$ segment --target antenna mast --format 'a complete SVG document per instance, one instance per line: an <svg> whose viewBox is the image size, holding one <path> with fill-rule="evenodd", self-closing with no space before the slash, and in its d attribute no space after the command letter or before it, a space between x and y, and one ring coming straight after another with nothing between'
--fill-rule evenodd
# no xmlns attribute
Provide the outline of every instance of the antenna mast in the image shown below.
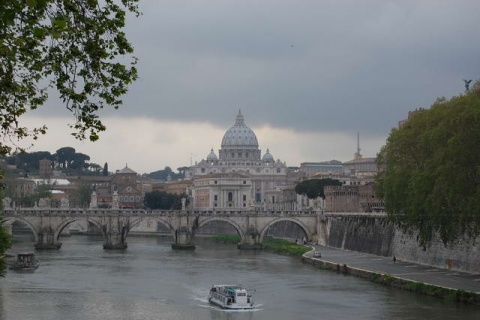
<svg viewBox="0 0 480 320"><path fill-rule="evenodd" d="M359 132L357 132L357 151L354 155L354 159L356 160L357 159L361 159L362 157L361 153L360 152L361 150L360 145L360 141Z"/></svg>

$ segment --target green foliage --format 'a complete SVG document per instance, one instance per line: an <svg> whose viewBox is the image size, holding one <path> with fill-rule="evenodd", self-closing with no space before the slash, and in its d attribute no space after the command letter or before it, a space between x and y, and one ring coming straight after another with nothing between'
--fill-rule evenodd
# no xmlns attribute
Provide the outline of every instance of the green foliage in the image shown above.
<svg viewBox="0 0 480 320"><path fill-rule="evenodd" d="M93 190L91 185L87 183L80 183L76 191L75 198L73 202L73 206L78 206L82 208L87 208L90 204L92 192Z"/></svg>
<svg viewBox="0 0 480 320"><path fill-rule="evenodd" d="M183 198L187 198L185 194L180 195L172 194L162 191L154 190L155 191L145 193L144 202L145 206L150 209L174 210L178 210L182 209L182 205L181 200Z"/></svg>
<svg viewBox="0 0 480 320"><path fill-rule="evenodd" d="M7 250L11 247L12 243L11 238L8 234L7 230L3 225L4 220L0 219L0 276L4 276L4 273L6 268L6 264L5 255ZM0 180L2 180L2 188L0 188L0 199L3 199L4 196L6 191L5 185L3 181L4 175L3 171L1 169L0 171Z"/></svg>
<svg viewBox="0 0 480 320"><path fill-rule="evenodd" d="M240 242L241 238L239 235L215 235L210 237L214 241L222 243L237 244Z"/></svg>
<svg viewBox="0 0 480 320"><path fill-rule="evenodd" d="M386 169L377 176L377 194L384 199L388 213L392 219L406 230L419 230L419 244L424 245L430 241L434 232L439 232L442 241L446 244L455 240L465 233L474 238L480 232L480 81L469 92L448 100L444 99L438 100L427 110L417 110L400 129L393 129L377 157L378 165Z"/></svg>
<svg viewBox="0 0 480 320"><path fill-rule="evenodd" d="M122 104L121 96L127 92L127 86L137 79L136 58L132 57L133 49L122 30L125 25L126 11L139 15L137 4L138 0L26 0L0 1L0 134L3 138L0 144L0 155L8 155L12 148L3 141L13 141L30 136L36 139L47 130L45 125L29 129L18 124L22 115L45 104L49 92L56 91L66 107L74 115L74 124L69 126L74 130L73 136L81 140L88 138L92 141L97 140L99 132L104 131L105 127L99 118L98 112L105 107L110 106L116 109ZM5 246L5 239L0 238L0 249ZM4 263L4 259L0 252L0 263ZM130 65L121 62L130 60Z"/></svg>
<svg viewBox="0 0 480 320"><path fill-rule="evenodd" d="M339 181L331 178L324 179L311 179L303 181L296 185L295 189L296 193L302 195L306 195L310 199L315 199L319 197L325 198L324 189L325 186L338 186L343 184Z"/></svg>
<svg viewBox="0 0 480 320"><path fill-rule="evenodd" d="M10 157L6 158L8 163L14 165L20 169L25 169L29 171L39 171L39 161L44 159L53 160L54 156L50 152L46 151L39 151L30 153L26 152L22 152L16 153Z"/></svg>
<svg viewBox="0 0 480 320"><path fill-rule="evenodd" d="M17 168L23 170L24 177L30 173L34 174L38 173L39 167L39 161L43 159L47 159L54 162L56 169L60 170L68 175L102 175L102 167L95 163L88 163L90 159L90 156L77 152L73 147L62 147L53 154L47 151L42 151L29 153L25 151L17 152L13 153L12 155L5 158L8 164L16 165Z"/></svg>
<svg viewBox="0 0 480 320"><path fill-rule="evenodd" d="M154 172L152 172L147 175L149 178L161 181L167 181L169 178L173 180L177 180L183 178L184 176L184 171L189 167L182 167L178 168L178 169L180 173L174 173L170 167L166 166L163 170L159 170Z"/></svg>
<svg viewBox="0 0 480 320"><path fill-rule="evenodd" d="M2 135L15 139L31 136L35 139L47 131L45 125L30 129L18 125L20 118L29 110L33 110L45 104L49 92L56 91L68 110L74 115L74 124L70 125L76 138L94 141L98 139L98 133L106 130L97 113L106 106L117 108L122 104L121 96L127 92L128 85L137 79L136 58L132 57L133 48L122 31L125 25L126 11L139 15L137 4L138 0L87 0L10 0L0 2L0 129ZM0 145L0 154L8 154L11 148L3 142Z"/></svg>
<svg viewBox="0 0 480 320"><path fill-rule="evenodd" d="M281 254L292 256L300 257L300 256L312 249L310 247L298 244L287 240L270 237L263 237L263 248L266 250ZM216 235L211 237L214 241L223 243L238 244L241 239L239 235Z"/></svg>
<svg viewBox="0 0 480 320"><path fill-rule="evenodd" d="M4 272L6 267L5 256L6 250L10 248L12 244L10 235L8 233L6 228L2 225L2 221L0 221L0 276L4 276Z"/></svg>
<svg viewBox="0 0 480 320"><path fill-rule="evenodd" d="M297 244L293 242L287 240L279 239L271 237L264 237L263 242L263 246L265 250L267 250L286 255L300 257L305 253L311 250L311 248L307 246Z"/></svg>
<svg viewBox="0 0 480 320"><path fill-rule="evenodd" d="M102 172L103 177L104 176L108 176L109 174L108 168L108 164L109 163L105 162Z"/></svg>
<svg viewBox="0 0 480 320"><path fill-rule="evenodd" d="M369 279L370 281L391 287L395 287L421 294L432 296L452 301L480 305L480 294L474 292L470 292L442 287L415 281L398 278L387 274L383 274L371 273Z"/></svg>
<svg viewBox="0 0 480 320"><path fill-rule="evenodd" d="M58 162L61 167L67 167L73 160L76 151L74 148L70 147L63 147L59 149L58 149L55 154L56 161Z"/></svg>

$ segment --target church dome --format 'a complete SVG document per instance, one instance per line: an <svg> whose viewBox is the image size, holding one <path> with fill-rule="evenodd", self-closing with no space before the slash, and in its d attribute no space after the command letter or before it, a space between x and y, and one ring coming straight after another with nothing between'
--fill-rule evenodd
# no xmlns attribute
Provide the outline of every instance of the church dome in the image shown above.
<svg viewBox="0 0 480 320"><path fill-rule="evenodd" d="M262 158L262 161L267 162L274 162L274 158L273 157L270 153L268 149L267 150L265 154Z"/></svg>
<svg viewBox="0 0 480 320"><path fill-rule="evenodd" d="M236 117L236 123L229 129L225 133L221 143L222 148L227 147L243 147L245 146L258 148L258 143L257 138L254 132L249 127L245 125L243 116L239 110L239 113Z"/></svg>
<svg viewBox="0 0 480 320"><path fill-rule="evenodd" d="M218 159L212 148L210 153L207 157L207 161L217 161Z"/></svg>

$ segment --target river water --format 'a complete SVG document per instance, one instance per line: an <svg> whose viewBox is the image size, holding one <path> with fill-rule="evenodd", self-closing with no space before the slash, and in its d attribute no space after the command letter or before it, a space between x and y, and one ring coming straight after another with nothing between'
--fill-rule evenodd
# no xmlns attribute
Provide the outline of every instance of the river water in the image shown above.
<svg viewBox="0 0 480 320"><path fill-rule="evenodd" d="M295 259L266 252L244 251L237 250L235 245L220 244L205 240L197 240L197 249L193 251L172 251L169 239L132 237L128 239L129 248L124 252L103 251L103 238L95 236L74 236L62 239L63 245L59 251L37 251L37 258L41 260L41 265L35 272L25 274L8 271L5 278L0 278L0 320L57 319L159 319L183 320L188 319L345 319L480 319L480 307L460 305L383 286L350 276L345 276L329 271L318 270ZM213 284L241 284L251 292L257 307L252 311L225 311L209 304L207 298L209 287ZM34 248L31 240L22 237L23 241L15 243L11 252L30 251Z"/></svg>

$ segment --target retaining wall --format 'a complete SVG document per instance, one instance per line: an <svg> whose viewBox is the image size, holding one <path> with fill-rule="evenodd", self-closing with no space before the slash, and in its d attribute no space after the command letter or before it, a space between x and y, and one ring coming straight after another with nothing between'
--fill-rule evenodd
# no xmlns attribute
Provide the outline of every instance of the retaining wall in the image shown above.
<svg viewBox="0 0 480 320"><path fill-rule="evenodd" d="M324 221L325 235L325 243L329 246L342 249L384 256L394 256L399 260L453 270L475 273L480 273L480 239L475 243L466 237L449 246L445 246L438 236L434 236L431 242L425 248L418 245L416 233L405 233L388 222L386 216L337 214L335 215L328 215Z"/></svg>

